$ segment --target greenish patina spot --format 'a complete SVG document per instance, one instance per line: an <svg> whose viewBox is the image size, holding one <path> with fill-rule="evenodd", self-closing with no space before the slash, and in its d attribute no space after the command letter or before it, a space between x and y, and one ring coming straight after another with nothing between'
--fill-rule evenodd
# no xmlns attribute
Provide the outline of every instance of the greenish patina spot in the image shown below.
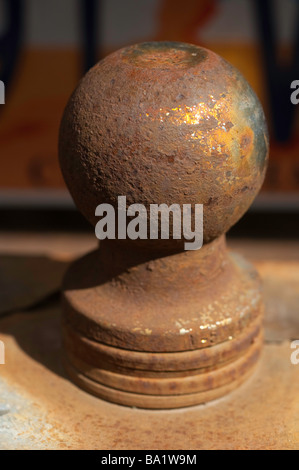
<svg viewBox="0 0 299 470"><path fill-rule="evenodd" d="M124 57L136 66L146 66L153 67L158 66L162 68L165 67L179 66L184 67L191 67L195 66L207 58L207 51L200 47L186 43L171 41L160 41L158 42L145 42L128 47L123 50L123 57Z"/></svg>

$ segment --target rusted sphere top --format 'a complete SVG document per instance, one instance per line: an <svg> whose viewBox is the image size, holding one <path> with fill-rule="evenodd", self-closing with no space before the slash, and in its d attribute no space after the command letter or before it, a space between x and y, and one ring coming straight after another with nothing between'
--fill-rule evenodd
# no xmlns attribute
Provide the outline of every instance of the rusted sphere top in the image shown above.
<svg viewBox="0 0 299 470"><path fill-rule="evenodd" d="M248 83L236 69L219 56L204 48L182 43L152 42L127 47L110 55L93 67L80 82L67 105L61 124L59 146L61 168L66 182L78 208L92 224L96 224L95 209L98 204L107 203L117 206L117 197L126 195L127 204L140 203L149 208L149 204L204 204L204 241L209 241L227 231L247 210L260 188L264 178L268 152L268 140L266 123L260 103Z"/></svg>

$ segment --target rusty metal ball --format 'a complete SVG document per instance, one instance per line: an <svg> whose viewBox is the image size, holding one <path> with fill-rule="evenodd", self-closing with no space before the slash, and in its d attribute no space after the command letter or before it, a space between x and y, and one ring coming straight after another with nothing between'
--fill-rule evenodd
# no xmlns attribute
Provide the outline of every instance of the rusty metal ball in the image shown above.
<svg viewBox="0 0 299 470"><path fill-rule="evenodd" d="M262 185L268 156L268 134L262 107L248 83L236 69L218 55L204 48L189 44L168 42L151 42L126 47L108 56L93 67L82 79L70 99L64 113L60 129L59 148L60 163L66 183L78 208L92 224L96 224L95 209L98 204L107 203L117 206L117 197L125 194L128 204L137 203L144 204L148 209L150 204L204 204L204 241L208 242L224 233L245 213Z"/></svg>

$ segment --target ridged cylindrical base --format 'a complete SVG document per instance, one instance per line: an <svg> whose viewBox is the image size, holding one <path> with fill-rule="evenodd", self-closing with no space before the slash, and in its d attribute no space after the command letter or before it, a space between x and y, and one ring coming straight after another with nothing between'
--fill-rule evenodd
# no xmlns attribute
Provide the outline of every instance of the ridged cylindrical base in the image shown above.
<svg viewBox="0 0 299 470"><path fill-rule="evenodd" d="M254 269L239 256L230 255L226 252L223 239L219 239L195 253L182 253L137 264L113 276L104 276L105 258L101 258L100 249L73 263L66 277L63 296L64 301L63 332L66 370L73 381L86 390L106 400L124 405L144 408L161 409L184 407L203 403L222 396L234 389L248 377L257 361L262 345L262 308L259 280ZM82 288L82 278L85 282Z"/></svg>

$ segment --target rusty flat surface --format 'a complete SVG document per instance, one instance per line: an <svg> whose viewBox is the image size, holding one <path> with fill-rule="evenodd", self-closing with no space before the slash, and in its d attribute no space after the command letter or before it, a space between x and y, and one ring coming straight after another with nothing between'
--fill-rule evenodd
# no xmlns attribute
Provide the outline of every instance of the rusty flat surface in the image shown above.
<svg viewBox="0 0 299 470"><path fill-rule="evenodd" d="M30 288L29 281L25 308L21 309L17 303L14 312L3 316L0 321L0 339L5 342L6 364L0 366L0 448L22 448L41 449L48 448L71 449L274 449L282 448L299 449L299 402L298 398L299 376L299 365L293 365L290 360L291 351L290 340L299 338L298 304L299 300L299 243L260 241L251 242L237 241L231 245L254 262L263 280L266 306L265 331L265 342L261 359L252 376L239 388L225 397L205 405L170 411L144 411L111 404L96 398L79 389L66 378L61 362L60 307L58 295L48 296L49 291L53 294L60 284L62 273L62 262L66 264L70 259L91 249L96 244L93 235L79 237L48 235L14 237L7 234L0 237L0 267L0 284L9 271L10 280L14 278L14 271L17 265L18 281L23 286L20 266L21 258L41 258L40 270L44 270L44 257L51 259L47 266L50 281L47 285L47 276L43 276L44 302L40 302L40 292ZM31 275L38 281L38 267ZM8 255L16 259L10 264L6 262ZM33 307L28 308L28 299L31 295ZM52 284L56 277L57 285Z"/></svg>

